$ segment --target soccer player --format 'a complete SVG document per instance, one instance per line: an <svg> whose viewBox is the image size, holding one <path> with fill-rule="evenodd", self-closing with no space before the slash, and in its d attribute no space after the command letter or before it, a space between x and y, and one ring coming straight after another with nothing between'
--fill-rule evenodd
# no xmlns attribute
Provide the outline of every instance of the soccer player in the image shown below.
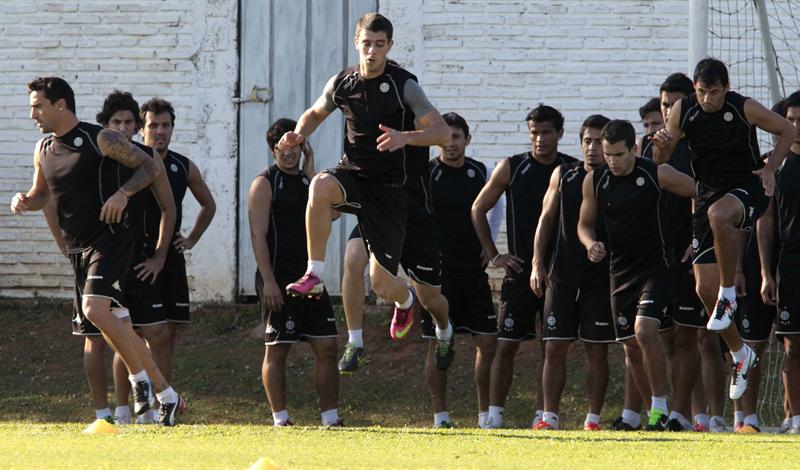
<svg viewBox="0 0 800 470"><path fill-rule="evenodd" d="M770 208L762 219L758 223L758 236L762 281L761 294L765 304L776 305L775 334L783 336L784 352L784 376L786 395L793 415L791 427L787 432L791 434L800 434L800 391L800 295L797 290L800 283L800 225L797 218L800 213L800 189L797 183L800 178L800 90L792 94L783 101L781 113L798 132L790 147L787 157L779 168L776 177L775 194L770 203ZM773 220L777 216L778 247L777 280L773 276L772 261L775 250L773 232L775 226Z"/></svg>
<svg viewBox="0 0 800 470"><path fill-rule="evenodd" d="M184 252L194 248L213 219L216 209L215 200L196 164L188 158L170 149L171 140L175 122L175 113L171 103L160 98L152 98L141 106L140 113L143 124L141 131L145 144L154 149L162 159L172 192L176 209L176 218L172 240L163 267L156 280L169 332L168 354L164 374L171 381L173 355L180 325L190 322L189 292L186 271ZM185 238L181 233L182 221L182 205L187 189L191 192L200 207L195 223ZM158 219L156 215L157 206L150 204L145 207L146 218L152 225L146 228L151 243L156 240L159 228L155 223Z"/></svg>
<svg viewBox="0 0 800 470"><path fill-rule="evenodd" d="M76 323L91 322L122 357L129 371L129 379L133 387L136 415L143 414L154 406L153 387L161 405L158 423L171 426L175 424L177 415L185 406L185 402L169 385L156 365L144 343L122 319L129 316L119 287L128 271L133 253L133 236L126 221L126 207L131 196L150 185L159 174L159 167L145 152L133 145L119 132L79 121L75 113L74 93L66 81L58 77L40 77L29 83L31 117L42 132L51 134L36 143L34 155L34 177L31 189L26 193L18 193L12 198L11 211L16 214L43 209L52 195L75 274ZM136 170L125 183L121 184L117 167L121 164Z"/></svg>
<svg viewBox="0 0 800 470"><path fill-rule="evenodd" d="M639 114L644 131L643 136L650 135L665 127L665 119L662 114L660 97L655 97L648 100L643 106L639 108ZM643 137L637 143L637 147L643 156L645 146L643 142Z"/></svg>
<svg viewBox="0 0 800 470"><path fill-rule="evenodd" d="M666 127L654 135L653 159L660 164L669 161L680 139L685 135L695 155L692 165L698 184L692 223L694 268L697 291L709 314L708 329L719 332L730 350L733 361L729 395L731 399L739 399L746 390L749 371L759 362L756 353L743 343L733 319L737 306L734 282L741 247L740 230L749 231L767 207L768 197L773 194L776 173L797 133L791 124L756 101L729 90L728 70L723 62L708 57L697 64L694 75L695 94L687 96L674 104ZM755 128L781 135L766 165L761 161Z"/></svg>
<svg viewBox="0 0 800 470"><path fill-rule="evenodd" d="M613 120L604 127L601 136L606 165L589 173L584 180L578 233L591 261L600 262L609 254L612 312L614 316L617 341L622 342L637 386L641 395L648 389L651 394L651 412L646 430L663 431L668 423L666 364L658 333L659 328L668 304L671 278L669 270L673 264L659 209L663 191L668 191L683 197L692 197L695 192L693 179L668 165L658 165L650 160L635 157L635 131L629 121ZM596 226L598 213L602 216L608 239L608 246L597 237Z"/></svg>
<svg viewBox="0 0 800 470"><path fill-rule="evenodd" d="M302 146L304 161L301 167L301 145L281 149L277 143L283 135L296 127L296 121L279 118L267 131L267 142L276 162L255 178L248 193L248 213L252 243L257 264L255 283L266 327L265 338L266 349L262 367L262 380L272 412L275 427L292 425L286 402L286 359L292 345L300 340L308 342L315 356L314 381L318 395L322 426L342 426L338 414L338 373L336 365L337 335L334 313L327 291L323 291L320 298L308 300L289 296L282 287L303 274L307 263L304 214L309 194L310 179L314 174L313 156L307 143Z"/></svg>
<svg viewBox="0 0 800 470"><path fill-rule="evenodd" d="M588 173L604 164L601 130L611 120L601 115L591 115L583 122L579 134L584 160L580 162L565 163L553 171L536 231L530 283L532 291L541 298L546 293L544 308L545 318L542 329L542 335L545 342L545 358L543 368L544 413L542 419L534 429L546 430L559 428L559 405L566 379L566 356L572 341L580 338L584 343L587 359L587 389L589 409L584 424L584 430L600 430L600 414L608 382L609 369L607 360L608 344L616 341L609 299L609 270L607 262L592 263L578 237L577 228L581 203L583 181ZM601 221L598 226L603 231Z"/></svg>
<svg viewBox="0 0 800 470"><path fill-rule="evenodd" d="M488 427L502 427L503 410L512 381L514 360L521 341L535 338L535 317L541 314L543 301L532 292L530 285L531 265L534 235L552 172L561 164L577 161L572 157L558 152L558 143L563 135L564 116L553 107L541 104L527 115L526 120L531 143L531 151L503 159L498 165L472 205L471 216L475 231L481 243L484 263L506 270L501 290L501 302L498 318L498 344L491 370ZM492 239L487 214L505 191L507 206L506 214L509 253L500 255ZM537 405L537 410L541 410L541 405Z"/></svg>
<svg viewBox="0 0 800 470"><path fill-rule="evenodd" d="M354 43L359 53L359 65L342 71L328 81L320 98L299 119L295 131L285 133L278 144L283 149L302 144L327 117L338 108L344 113L346 128L345 155L336 167L316 175L312 181L306 216L308 263L306 272L300 279L285 286L291 295L310 297L320 295L324 289L319 274L324 271L325 248L331 225L327 212L330 208L357 214L359 227L370 252L370 279L377 295L396 304L389 333L396 338L407 332L413 318L414 295L397 273L406 235L409 172L409 161L418 150L412 148L446 144L449 139L449 128L439 113L430 103L413 75L386 58L392 46L393 26L388 19L377 13L368 13L357 21ZM437 286L430 286L439 304L429 310L435 317L440 348L437 348L437 368L446 369L452 360L452 326L447 317L446 298L436 294Z"/></svg>

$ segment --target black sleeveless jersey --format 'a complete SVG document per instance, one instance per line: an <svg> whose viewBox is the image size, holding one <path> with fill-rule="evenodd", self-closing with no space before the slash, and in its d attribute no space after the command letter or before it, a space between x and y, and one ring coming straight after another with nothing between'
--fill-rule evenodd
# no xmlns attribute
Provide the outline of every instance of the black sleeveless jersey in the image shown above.
<svg viewBox="0 0 800 470"><path fill-rule="evenodd" d="M780 250L779 263L782 268L800 269L800 155L789 152L777 173L775 195L776 211L780 241Z"/></svg>
<svg viewBox="0 0 800 470"><path fill-rule="evenodd" d="M147 209L153 204L158 210L158 205L149 186L130 197L127 206L129 224L134 236L136 249L134 258L137 262L139 258L152 256L155 248L155 240L150 244L149 239ZM120 164L117 169L119 181L123 184L134 174L135 170ZM149 157L153 157L153 149L139 142L132 141L133 144L145 152ZM156 223L155 234L156 240L158 235L158 226L160 222L160 211L158 211Z"/></svg>
<svg viewBox="0 0 800 470"><path fill-rule="evenodd" d="M430 161L430 186L432 194L433 210L442 257L442 268L447 277L467 277L482 273L484 269L481 258L481 246L471 221L471 206L487 180L487 171L484 164L466 156L463 166L456 168L442 163L439 157Z"/></svg>
<svg viewBox="0 0 800 470"><path fill-rule="evenodd" d="M752 171L763 168L757 141L756 128L747 121L744 111L744 103L748 98L731 91L727 91L723 108L713 113L705 113L698 103L695 93L681 99L680 128L689 140L690 147L695 156L692 165L697 179L710 189L716 191L726 190L753 179Z"/></svg>
<svg viewBox="0 0 800 470"><path fill-rule="evenodd" d="M381 152L377 150L377 139L382 133L378 127L379 123L399 131L413 130L415 115L406 107L403 93L406 80L416 80L415 76L392 61L388 61L383 75L366 80L360 75L358 66L349 68L339 73L334 82L333 101L343 113L345 120L345 137L344 144L345 154L340 163L341 167L357 170L359 175L372 181L401 185L406 184L408 168L423 169L427 166L427 154L424 160L407 161L411 147L407 146L394 152Z"/></svg>
<svg viewBox="0 0 800 470"><path fill-rule="evenodd" d="M610 273L616 279L615 286L620 289L649 275L672 266L671 255L662 228L662 221L660 217L660 205L661 191L658 181L658 165L651 160L636 157L634 167L627 176L614 176L606 165L593 171L593 182L599 210L603 215L608 241L608 250L610 254Z"/></svg>
<svg viewBox="0 0 800 470"><path fill-rule="evenodd" d="M661 213L668 244L672 248L679 259L691 242L692 234L691 215L692 211L690 198L684 198L669 192L662 192L662 200ZM678 143L668 164L683 173L693 178L692 161L694 157L690 148L688 139L682 138ZM648 134L642 138L642 157L652 160L652 134Z"/></svg>
<svg viewBox="0 0 800 470"><path fill-rule="evenodd" d="M579 239L577 230L582 200L582 186L587 173L582 162L578 161L561 165L560 170L559 190L560 194L560 208L558 222L558 230L549 271L549 278L556 283L569 285L577 288L590 289L596 287L608 288L609 282L609 267L607 258L599 263L593 263L588 258L587 251ZM596 232L598 240L607 243L605 235L605 228L602 219L602 214L598 214L598 218L596 222Z"/></svg>
<svg viewBox="0 0 800 470"><path fill-rule="evenodd" d="M577 161L576 159L565 154L559 153L553 163L545 166L534 158L530 152L509 157L510 175L509 185L506 191L506 219L509 253L520 258L524 261L525 270L530 272L532 259L533 242L543 204L543 199L549 185L549 180L552 173L559 165Z"/></svg>
<svg viewBox="0 0 800 470"><path fill-rule="evenodd" d="M279 285L284 285L302 276L306 270L307 260L305 217L306 204L308 199L310 180L301 172L296 175L286 174L277 165L273 165L257 176L269 179L272 190L271 209L267 237L267 241L270 252L272 268Z"/></svg>
<svg viewBox="0 0 800 470"><path fill-rule="evenodd" d="M174 199L176 210L176 217L172 240L180 233L182 222L182 203L189 184L189 158L168 149L168 154L163 160L166 173ZM144 212L145 236L151 251L155 249L159 234L161 212L155 197L150 193L147 198ZM170 254L178 254L171 242L170 244Z"/></svg>
<svg viewBox="0 0 800 470"><path fill-rule="evenodd" d="M93 241L107 229L116 233L122 230L127 230L127 210L121 224L105 224L99 219L102 206L120 187L118 162L103 155L97 146L97 136L103 127L81 121L77 126L61 137L52 135L44 139L41 146L39 156L41 168L56 204L60 227L63 232L69 253L81 252L92 246Z"/></svg>

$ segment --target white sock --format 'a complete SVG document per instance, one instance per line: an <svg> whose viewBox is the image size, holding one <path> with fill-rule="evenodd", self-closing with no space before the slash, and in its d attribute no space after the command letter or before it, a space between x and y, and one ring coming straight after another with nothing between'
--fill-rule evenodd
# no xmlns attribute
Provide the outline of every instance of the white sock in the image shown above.
<svg viewBox="0 0 800 470"><path fill-rule="evenodd" d="M348 330L348 342L358 347L362 348L364 347L363 338L363 329L359 329L355 330Z"/></svg>
<svg viewBox="0 0 800 470"><path fill-rule="evenodd" d="M622 414L622 421L635 428L641 426L641 414L632 410L627 409L623 409Z"/></svg>
<svg viewBox="0 0 800 470"><path fill-rule="evenodd" d="M734 425L739 424L744 422L744 417L745 419L744 412L742 411L735 411L734 414Z"/></svg>
<svg viewBox="0 0 800 470"><path fill-rule="evenodd" d="M178 400L178 396L171 386L169 386L161 392L156 393L156 396L159 402L163 404L170 403L176 403Z"/></svg>
<svg viewBox="0 0 800 470"><path fill-rule="evenodd" d="M667 406L667 400L665 396L661 397L653 396L651 398L651 410L657 410L663 413L663 414L667 414L668 411ZM651 414L652 416L652 411Z"/></svg>
<svg viewBox="0 0 800 470"><path fill-rule="evenodd" d="M710 416L704 413L702 413L694 416L695 423L704 426L705 428L709 428L710 426Z"/></svg>
<svg viewBox="0 0 800 470"><path fill-rule="evenodd" d="M479 412L478 415L478 427L482 429L486 428L486 421L488 417L488 412Z"/></svg>
<svg viewBox="0 0 800 470"><path fill-rule="evenodd" d="M107 417L112 415L111 412L110 408L107 407L103 409L96 409L95 411L96 419L103 419Z"/></svg>
<svg viewBox="0 0 800 470"><path fill-rule="evenodd" d="M756 427L760 427L758 418L757 414L753 413L754 414L747 415L744 419L744 424L747 425L751 425Z"/></svg>
<svg viewBox="0 0 800 470"><path fill-rule="evenodd" d="M488 413L488 420L490 420L492 428L498 428L502 427L503 421L503 412L504 408L496 406L489 406Z"/></svg>
<svg viewBox="0 0 800 470"><path fill-rule="evenodd" d="M338 409L334 408L321 412L321 422L323 426L329 426L335 424L339 419L338 413ZM288 411L287 413L287 420L288 418Z"/></svg>
<svg viewBox="0 0 800 470"><path fill-rule="evenodd" d="M284 410L272 413L274 424L274 426L280 426L284 425L289 421L289 417L288 410Z"/></svg>
<svg viewBox="0 0 800 470"><path fill-rule="evenodd" d="M731 350L731 355L734 361L738 363L741 362L745 361L747 359L748 353L749 348L745 345L743 345L743 346L740 350L735 352Z"/></svg>
<svg viewBox="0 0 800 470"><path fill-rule="evenodd" d="M543 414L542 420L548 424L556 428L558 428L559 422L559 418L557 413L545 411Z"/></svg>
<svg viewBox="0 0 800 470"><path fill-rule="evenodd" d="M719 294L719 298L731 301L736 301L736 295L735 286L726 287L720 286Z"/></svg>
<svg viewBox="0 0 800 470"><path fill-rule="evenodd" d="M138 382L145 381L149 380L149 377L146 371L147 370L142 369L142 370L134 374L128 376L129 380L134 386Z"/></svg>
<svg viewBox="0 0 800 470"><path fill-rule="evenodd" d="M792 422L792 426L795 426L800 427L800 415L795 415L791 417Z"/></svg>
<svg viewBox="0 0 800 470"><path fill-rule="evenodd" d="M453 329L452 325L448 320L448 327L444 330L440 330L437 325L435 329L436 338L440 340L449 340L453 333Z"/></svg>
<svg viewBox="0 0 800 470"><path fill-rule="evenodd" d="M306 273L313 273L319 276L324 271L325 265L325 261L315 261L309 259L307 262L307 268Z"/></svg>
<svg viewBox="0 0 800 470"><path fill-rule="evenodd" d="M446 410L441 412L434 413L434 427L439 427L442 423L451 421L450 420L449 414Z"/></svg>
<svg viewBox="0 0 800 470"><path fill-rule="evenodd" d="M395 302L396 307L403 310L407 309L411 307L413 303L413 296L410 290L408 290L407 296L406 300L401 303L397 302Z"/></svg>
<svg viewBox="0 0 800 470"><path fill-rule="evenodd" d="M131 417L131 412L130 407L126 405L127 406L118 406L115 408L114 415L116 417Z"/></svg>
<svg viewBox="0 0 800 470"><path fill-rule="evenodd" d="M600 417L598 414L588 413L585 420L584 424L599 424L600 422Z"/></svg>

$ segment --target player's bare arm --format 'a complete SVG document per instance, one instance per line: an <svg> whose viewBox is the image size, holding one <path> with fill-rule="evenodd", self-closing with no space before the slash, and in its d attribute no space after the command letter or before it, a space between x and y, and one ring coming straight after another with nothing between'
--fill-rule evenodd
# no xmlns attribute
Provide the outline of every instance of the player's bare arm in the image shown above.
<svg viewBox="0 0 800 470"><path fill-rule="evenodd" d="M771 198L767 209L757 223L757 238L762 284L760 288L760 294L765 305L776 305L777 296L776 291L776 284L773 275L771 262L774 258L774 222L776 207L774 198Z"/></svg>
<svg viewBox="0 0 800 470"><path fill-rule="evenodd" d="M294 131L285 133L278 143L278 148L290 148L303 143L332 112L325 109L325 100L324 96L318 99L313 106L304 112L298 120Z"/></svg>
<svg viewBox="0 0 800 470"><path fill-rule="evenodd" d="M248 193L248 217L250 228L250 234L257 266L263 280L262 301L270 311L279 311L283 304L282 290L276 282L270 260L270 254L267 239L271 208L272 188L268 178L257 177L253 182Z"/></svg>
<svg viewBox="0 0 800 470"><path fill-rule="evenodd" d="M581 242L587 250L587 254L591 262L601 262L607 253L605 244L597 240L596 235L596 223L598 206L593 185L593 171L590 171L586 176L583 183L582 190L583 194L578 225L578 235Z"/></svg>
<svg viewBox="0 0 800 470"><path fill-rule="evenodd" d="M216 212L216 204L212 194L202 176L198 167L191 161L189 161L189 170L188 187L200 206L200 208L194 225L188 236L184 237L178 232L173 243L176 248L181 252L192 249L210 224Z"/></svg>
<svg viewBox="0 0 800 470"><path fill-rule="evenodd" d="M690 198L696 196L696 191L695 180L689 176L677 170L669 164L658 165L658 181L661 188L662 189L682 197Z"/></svg>
<svg viewBox="0 0 800 470"><path fill-rule="evenodd" d="M154 255L135 266L134 269L138 278L146 282L149 278L151 285L155 283L157 277L163 268L166 259L173 233L176 219L176 208L174 199L162 160L154 151L153 159L160 168L160 174L151 185L150 189L160 209L159 235Z"/></svg>
<svg viewBox="0 0 800 470"><path fill-rule="evenodd" d="M798 133L795 128L788 120L768 109L755 100L749 98L744 105L745 117L749 123L765 131L778 137L774 147L764 167L752 172L760 178L767 196L773 196L775 185L775 173L785 158Z"/></svg>
<svg viewBox="0 0 800 470"><path fill-rule="evenodd" d="M416 120L419 124L417 130L401 132L383 125L379 125L379 129L383 132L377 139L378 144L377 149L381 151L396 151L407 145L416 146L446 146L450 140L450 129L438 111L434 109Z"/></svg>
<svg viewBox="0 0 800 470"><path fill-rule="evenodd" d="M654 161L660 164L667 163L670 159L682 135L680 127L681 101L676 101L671 108L667 122L666 127L656 132L652 137L653 149L652 156Z"/></svg>
<svg viewBox="0 0 800 470"><path fill-rule="evenodd" d="M42 211L49 229L59 249L64 256L67 256L66 242L60 227L55 201L51 200L43 207Z"/></svg>
<svg viewBox="0 0 800 470"><path fill-rule="evenodd" d="M559 184L561 176L561 167L554 169L550 179L548 189L544 198L542 211L538 222L534 240L532 266L532 271L530 281L531 288L536 295L540 297L544 294L544 290L547 278L547 259L551 252L552 240L558 221L560 206L560 197Z"/></svg>
<svg viewBox="0 0 800 470"><path fill-rule="evenodd" d="M315 163L315 155L310 143L306 141L302 148L302 154L303 160L301 168L304 174L311 180L316 174Z"/></svg>
<svg viewBox="0 0 800 470"><path fill-rule="evenodd" d="M32 185L30 189L27 193L18 193L13 196L10 206L12 213L17 215L22 214L28 211L34 211L43 209L50 199L50 190L41 168L40 159L40 151L44 138L36 143L33 157L34 163L34 172Z"/></svg>
<svg viewBox="0 0 800 470"><path fill-rule="evenodd" d="M103 155L135 170L129 180L125 183L106 201L101 210L100 219L106 223L117 223L121 221L130 196L149 186L157 177L159 173L159 167L154 160L138 147L132 144L122 133L108 128L105 128L98 133L97 142L99 149Z"/></svg>

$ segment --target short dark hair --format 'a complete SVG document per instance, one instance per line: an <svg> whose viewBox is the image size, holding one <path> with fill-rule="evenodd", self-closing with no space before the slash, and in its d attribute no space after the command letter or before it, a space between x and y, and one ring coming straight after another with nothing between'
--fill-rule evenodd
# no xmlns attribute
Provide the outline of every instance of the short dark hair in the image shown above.
<svg viewBox="0 0 800 470"><path fill-rule="evenodd" d="M779 114L786 117L789 107L800 107L800 90L794 92L780 102L778 103L783 103Z"/></svg>
<svg viewBox="0 0 800 470"><path fill-rule="evenodd" d="M74 92L68 83L63 79L59 77L38 77L28 83L28 89L29 93L36 91L43 92L45 96L51 104L61 99L64 99L68 110L75 113L76 111Z"/></svg>
<svg viewBox="0 0 800 470"><path fill-rule="evenodd" d="M678 72L669 75L661 85L659 89L659 94L666 92L670 93L673 92L680 92L687 96L691 95L695 92L693 82L686 74Z"/></svg>
<svg viewBox="0 0 800 470"><path fill-rule="evenodd" d="M622 141L624 141L627 148L632 148L636 142L635 130L632 124L627 120L622 120L617 119L609 121L604 127L601 134L602 139L612 144Z"/></svg>
<svg viewBox="0 0 800 470"><path fill-rule="evenodd" d="M729 84L729 79L728 70L725 64L721 61L712 57L708 57L701 60L696 66L693 79L694 83L702 82L711 85L718 82L726 88Z"/></svg>
<svg viewBox="0 0 800 470"><path fill-rule="evenodd" d="M130 92L124 92L119 90L115 90L107 96L103 104L101 111L95 116L98 123L104 126L108 125L112 116L119 111L129 111L133 114L136 124L137 130L142 127L142 118L139 113L139 105Z"/></svg>
<svg viewBox="0 0 800 470"><path fill-rule="evenodd" d="M267 131L266 138L270 149L274 149L276 145L285 134L294 130L297 124L297 122L291 119L285 118L280 118L273 123Z"/></svg>
<svg viewBox="0 0 800 470"><path fill-rule="evenodd" d="M526 117L526 122L551 122L558 132L563 129L564 121L564 116L555 108L540 103L537 107L530 111Z"/></svg>
<svg viewBox="0 0 800 470"><path fill-rule="evenodd" d="M644 119L646 115L650 113L655 112L661 113L660 106L660 100L657 96L648 100L644 105L639 108L639 114L641 119Z"/></svg>
<svg viewBox="0 0 800 470"><path fill-rule="evenodd" d="M469 127L466 121L463 117L458 114L453 112L449 112L442 116L444 120L450 127L454 127L459 128L463 131L465 137L468 137L470 135L469 131Z"/></svg>
<svg viewBox="0 0 800 470"><path fill-rule="evenodd" d="M611 120L603 115L595 114L591 115L584 120L581 126L579 133L579 137L582 142L585 131L590 128L602 130L607 123Z"/></svg>
<svg viewBox="0 0 800 470"><path fill-rule="evenodd" d="M147 112L151 112L157 115L167 112L170 114L172 124L174 127L175 117L174 109L170 102L159 97L154 97L141 105L140 114L142 122L146 121L146 116Z"/></svg>
<svg viewBox="0 0 800 470"><path fill-rule="evenodd" d="M365 29L372 32L384 32L386 35L388 40L391 41L393 37L393 26L389 19L378 13L374 12L372 13L368 13L359 18L356 24L356 35L357 37L361 29Z"/></svg>

